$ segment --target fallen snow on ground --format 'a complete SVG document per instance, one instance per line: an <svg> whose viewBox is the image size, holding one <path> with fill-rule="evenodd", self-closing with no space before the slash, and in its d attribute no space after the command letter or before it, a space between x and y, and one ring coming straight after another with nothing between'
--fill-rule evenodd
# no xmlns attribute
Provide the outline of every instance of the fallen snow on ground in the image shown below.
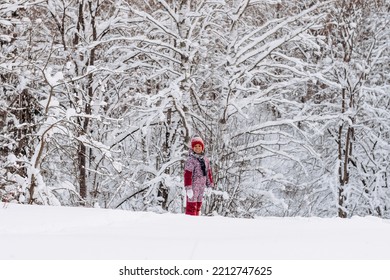
<svg viewBox="0 0 390 280"><path fill-rule="evenodd" d="M355 217L350 219L328 218L290 218L260 217L256 219L244 219L220 217L194 217L181 214L159 214L148 212L135 212L89 208L56 207L7 204L0 207L0 238L1 242L0 259L5 260L119 260L123 259L144 260L158 259L165 260L241 260L245 259L290 260L369 260L390 259L390 221L372 217Z"/></svg>

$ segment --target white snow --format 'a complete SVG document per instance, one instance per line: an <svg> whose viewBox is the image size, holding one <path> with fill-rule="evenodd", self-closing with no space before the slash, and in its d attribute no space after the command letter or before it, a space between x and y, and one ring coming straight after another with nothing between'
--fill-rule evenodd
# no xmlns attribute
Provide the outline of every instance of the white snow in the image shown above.
<svg viewBox="0 0 390 280"><path fill-rule="evenodd" d="M244 219L220 217L194 217L181 214L159 214L148 212L134 212L106 209L23 205L2 203L0 210L0 237L1 243L0 260L27 260L58 259L62 260L143 259L181 259L186 260L197 259L233 260L237 259L308 260L345 260L390 259L390 221L372 217L355 217L350 219L328 218L287 218L265 217L254 219Z"/></svg>
<svg viewBox="0 0 390 280"><path fill-rule="evenodd" d="M50 67L46 69L45 68L44 74L45 72L45 77L50 86L53 87L57 86L61 80L62 81L64 78L64 76L62 72L58 72L53 75L52 74L53 69Z"/></svg>
<svg viewBox="0 0 390 280"><path fill-rule="evenodd" d="M253 279L264 278L276 280L349 279L387 279L390 262L390 221L372 217L355 217L350 219L328 218L273 218L243 219L220 217L194 217L181 214L158 214L150 212L134 212L93 208L80 208L45 206L33 206L2 203L0 210L0 270L2 279L13 280L19 279L46 280L93 279L97 280L134 279ZM136 270L143 269L161 269L173 271L177 268L182 272L186 269L201 269L201 273L196 276L173 275L169 276L121 274L125 268ZM272 275L263 275L217 276L212 273L232 271L231 267L252 267L272 271Z"/></svg>

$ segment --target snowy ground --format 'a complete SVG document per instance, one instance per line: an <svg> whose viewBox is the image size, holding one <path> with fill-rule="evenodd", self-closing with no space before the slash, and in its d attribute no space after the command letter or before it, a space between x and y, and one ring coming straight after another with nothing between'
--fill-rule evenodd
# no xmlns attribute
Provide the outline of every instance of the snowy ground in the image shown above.
<svg viewBox="0 0 390 280"><path fill-rule="evenodd" d="M112 210L60 207L30 206L8 204L0 207L0 259L5 260L147 260L155 259L166 260L321 260L390 260L390 221L371 217L356 217L351 219L291 218L273 218L239 219L220 217L195 217L178 214L158 214L146 212L132 212L117 210Z"/></svg>

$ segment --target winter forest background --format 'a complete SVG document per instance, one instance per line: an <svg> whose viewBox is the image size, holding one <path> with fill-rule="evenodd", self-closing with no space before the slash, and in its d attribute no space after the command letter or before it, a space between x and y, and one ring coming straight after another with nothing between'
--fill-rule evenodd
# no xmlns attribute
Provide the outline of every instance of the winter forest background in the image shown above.
<svg viewBox="0 0 390 280"><path fill-rule="evenodd" d="M190 138L195 134L201 135L205 141L217 188L205 202L204 214L236 217L287 216L349 217L355 215L369 215L390 218L390 74L390 0L384 0L200 0L196 1L182 0L0 0L0 196L2 201L35 204L112 208L126 210L182 213L183 209L182 175Z"/></svg>

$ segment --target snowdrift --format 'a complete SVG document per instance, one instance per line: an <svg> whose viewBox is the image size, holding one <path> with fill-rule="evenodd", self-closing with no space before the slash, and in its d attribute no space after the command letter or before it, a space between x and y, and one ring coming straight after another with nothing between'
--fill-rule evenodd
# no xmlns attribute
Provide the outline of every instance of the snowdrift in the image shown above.
<svg viewBox="0 0 390 280"><path fill-rule="evenodd" d="M8 204L0 207L0 238L1 242L0 259L5 260L119 260L123 259L144 260L158 259L165 260L242 260L246 259L289 260L390 260L390 221L372 217L355 217L351 219L295 218L283 218L263 217L255 219L238 219L222 217L195 217L178 214L159 214L148 212L132 212L117 210L40 206Z"/></svg>

